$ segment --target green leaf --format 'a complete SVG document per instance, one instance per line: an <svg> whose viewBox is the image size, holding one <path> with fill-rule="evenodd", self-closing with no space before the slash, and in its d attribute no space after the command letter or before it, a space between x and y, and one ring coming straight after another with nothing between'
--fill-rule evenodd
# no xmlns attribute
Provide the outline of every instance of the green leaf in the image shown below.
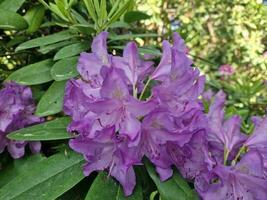
<svg viewBox="0 0 267 200"><path fill-rule="evenodd" d="M51 67L53 66L53 62L51 59L47 59L33 64L28 65L12 73L7 79L7 80L11 80L21 84L30 85L35 85L48 82L54 79L52 77L50 74Z"/></svg>
<svg viewBox="0 0 267 200"><path fill-rule="evenodd" d="M88 13L92 19L93 19L95 23L97 22L97 18L94 6L92 0L83 0L86 6Z"/></svg>
<svg viewBox="0 0 267 200"><path fill-rule="evenodd" d="M6 47L11 47L21 43L27 40L27 36L22 35L18 35L16 36L10 40L10 41L6 43Z"/></svg>
<svg viewBox="0 0 267 200"><path fill-rule="evenodd" d="M46 54L50 52L54 51L68 45L75 43L77 41L67 40L65 41L59 42L43 46L42 46L38 49L38 53L39 52L43 54Z"/></svg>
<svg viewBox="0 0 267 200"><path fill-rule="evenodd" d="M71 151L68 151L66 156L64 153L59 153L48 158L31 167L29 170L23 173L16 177L11 181L0 189L0 200L9 200L13 199L20 200L30 199L47 200L51 200L56 198L71 188L83 179L82 168L83 157Z"/></svg>
<svg viewBox="0 0 267 200"><path fill-rule="evenodd" d="M94 34L96 31L94 28L94 26L90 24L76 24L69 27L72 29L77 30L82 33L91 37L93 32Z"/></svg>
<svg viewBox="0 0 267 200"><path fill-rule="evenodd" d="M16 51L32 48L36 47L43 46L51 44L62 41L67 40L76 36L77 36L74 32L70 31L66 30L68 31L63 31L49 35L33 39L23 43L19 45L16 49Z"/></svg>
<svg viewBox="0 0 267 200"><path fill-rule="evenodd" d="M158 35L154 33L147 33L143 34L129 34L119 35L111 34L109 35L110 41L123 40L133 40L134 38L138 38L153 37L158 37Z"/></svg>
<svg viewBox="0 0 267 200"><path fill-rule="evenodd" d="M107 13L106 6L107 8L106 4L106 0L101 0L100 5L100 10L101 8L100 13L101 13L100 16L101 19L104 20L107 18Z"/></svg>
<svg viewBox="0 0 267 200"><path fill-rule="evenodd" d="M139 47L138 50L141 55L148 54L154 55L157 56L161 56L161 52L157 49L152 47ZM110 48L118 49L122 49L120 50L124 49L124 46L110 46Z"/></svg>
<svg viewBox="0 0 267 200"><path fill-rule="evenodd" d="M36 154L31 156L25 157L22 159L16 159L12 161L12 162L5 166L2 167L4 168L0 170L0 188L9 182L17 176L29 170L29 168L36 164L45 159L41 154Z"/></svg>
<svg viewBox="0 0 267 200"><path fill-rule="evenodd" d="M86 200L107 200L105 199L112 200L141 200L143 199L141 186L137 185L135 189L133 194L127 198L124 195L122 188L117 181L113 180L113 178L109 176L104 172L100 172L96 178L91 186L85 199Z"/></svg>
<svg viewBox="0 0 267 200"><path fill-rule="evenodd" d="M61 112L63 105L63 100L64 96L65 88L66 81L55 81L49 88L38 103L37 108L35 114L42 117L52 115Z"/></svg>
<svg viewBox="0 0 267 200"><path fill-rule="evenodd" d="M21 129L11 133L8 136L9 139L17 140L38 141L44 141L55 140L68 139L73 137L67 131L67 127L71 120L67 117L56 118L55 120L46 122L36 125Z"/></svg>
<svg viewBox="0 0 267 200"><path fill-rule="evenodd" d="M51 70L51 74L54 80L60 81L61 80L65 80L71 78L72 78L78 75L77 69L76 65L77 66L78 57L69 57L71 58L66 58L59 61L55 63Z"/></svg>
<svg viewBox="0 0 267 200"><path fill-rule="evenodd" d="M180 200L197 200L198 198L196 194L190 187L187 183L177 172L178 171L174 171L173 177L167 180L168 181L161 182L152 164L145 160L145 165L149 175L156 185L161 196L161 200L177 200L178 196Z"/></svg>
<svg viewBox="0 0 267 200"><path fill-rule="evenodd" d="M0 8L6 10L10 11L15 12L21 7L25 0L4 0L4 1L0 3Z"/></svg>
<svg viewBox="0 0 267 200"><path fill-rule="evenodd" d="M77 43L67 46L66 46L61 49L55 54L54 59L55 60L66 58L80 54L80 53L89 49L89 44L86 42L79 42L81 43Z"/></svg>
<svg viewBox="0 0 267 200"><path fill-rule="evenodd" d="M5 10L1 8L0 9L1 16L0 19L0 29L9 29L22 30L27 28L28 26L27 22L26 21L23 17L16 13L11 11Z"/></svg>
<svg viewBox="0 0 267 200"><path fill-rule="evenodd" d="M45 7L41 5L37 5L29 9L24 16L24 18L28 23L29 26L27 30L28 33L32 33L38 30L43 20L45 12Z"/></svg>
<svg viewBox="0 0 267 200"><path fill-rule="evenodd" d="M132 2L132 0L128 0L123 4L125 5L123 5L113 14L112 15L110 18L110 20L105 24L104 28L108 27L109 25L113 23L123 15L127 10ZM111 13L113 9L112 7L112 10L109 12ZM116 6L115 4L114 7Z"/></svg>
<svg viewBox="0 0 267 200"><path fill-rule="evenodd" d="M132 23L138 21L148 19L150 18L150 16L143 12L137 11L131 11L127 12L124 16L124 21L128 23Z"/></svg>

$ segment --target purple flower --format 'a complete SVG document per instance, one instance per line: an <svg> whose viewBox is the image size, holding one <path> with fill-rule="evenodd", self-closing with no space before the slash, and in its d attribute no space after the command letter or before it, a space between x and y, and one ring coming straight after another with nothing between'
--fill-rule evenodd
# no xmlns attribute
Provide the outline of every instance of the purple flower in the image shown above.
<svg viewBox="0 0 267 200"><path fill-rule="evenodd" d="M267 148L267 118L265 118L260 121L259 120L257 121L255 129L251 136L247 139L244 145L251 148Z"/></svg>
<svg viewBox="0 0 267 200"><path fill-rule="evenodd" d="M205 101L210 103L211 102L214 95L214 92L210 89L206 90L206 91L202 93L202 97Z"/></svg>
<svg viewBox="0 0 267 200"><path fill-rule="evenodd" d="M219 73L222 75L230 76L234 74L234 69L231 65L227 64L223 64L225 65L221 65L219 68Z"/></svg>
<svg viewBox="0 0 267 200"><path fill-rule="evenodd" d="M86 162L84 166L84 174L88 175L93 171L108 170L110 175L119 181L124 189L125 195L131 195L135 184L134 165L140 164L143 156L147 156L155 165L162 181L170 178L172 174L171 166L176 165L187 178L193 178L206 168L206 152L202 151L205 147L206 118L203 113L203 106L198 98L203 89L205 79L196 68L192 68L192 62L186 55L184 42L178 35L174 35L174 43L173 47L167 41L163 41L163 53L161 61L155 71L151 70L153 62L142 60L139 55L137 45L133 42L128 43L124 49L122 57L108 54L106 45L107 33L102 31L92 42L92 53L81 53L78 65L78 70L82 78L75 80L70 80L67 84L64 101L64 112L72 117L72 121L68 127L68 132L75 132L79 135L69 143L71 148L84 155ZM149 98L143 100L143 95L149 87L153 78L153 83Z"/></svg>
<svg viewBox="0 0 267 200"><path fill-rule="evenodd" d="M98 119L102 127L109 127L114 125L116 127L116 131L118 131L122 134L128 135L130 139L134 144L139 143L141 127L141 122L137 119L143 116L150 112L154 107L154 102L141 102L139 101L129 94L128 88L126 83L122 77L124 76L120 74L120 69L112 68L107 72L107 76L103 83L103 86L100 91L102 99L91 104L89 109L100 117Z"/></svg>
<svg viewBox="0 0 267 200"><path fill-rule="evenodd" d="M140 155L137 147L128 147L128 136L124 135L117 135L115 131L115 126L101 130L103 131L98 131L95 137L93 138L78 137L78 138L70 140L70 147L76 151L83 154L85 159L87 162L84 166L84 173L87 177L89 175L94 171L96 171L108 169L110 175L116 178L123 186L125 195L130 195L134 188L136 181L134 172L133 165L140 164Z"/></svg>
<svg viewBox="0 0 267 200"><path fill-rule="evenodd" d="M195 183L195 187L202 199L207 200L214 200L212 199L225 200L249 199L261 200L265 199L267 194L267 182L266 177L263 170L263 161L261 155L256 151L251 151L245 155L236 166L224 166L219 164L212 170L207 173L204 173L197 177Z"/></svg>
<svg viewBox="0 0 267 200"><path fill-rule="evenodd" d="M215 96L214 102L211 106L208 114L209 128L210 129L207 133L207 139L215 154L219 154L216 159L223 159L223 156L220 155L226 152L227 154L234 153L241 147L243 143L246 139L246 136L240 132L240 126L241 122L239 116L234 116L224 121L224 112L225 94L220 90Z"/></svg>
<svg viewBox="0 0 267 200"><path fill-rule="evenodd" d="M171 165L175 164L182 172L183 175L187 178L193 178L200 168L194 170L192 166L198 164L190 162L194 159L199 159L198 162L204 165L204 158L198 157L201 153L200 149L204 143L195 135L201 134L205 141L205 118L198 109L192 109L184 112L178 116L174 113L168 111L168 110L163 109L161 110L155 110L145 117L143 121L141 147L142 145L142 152L149 158L152 163L156 165L156 169L160 176L161 180L167 180L172 174ZM201 133L198 131L204 131Z"/></svg>
<svg viewBox="0 0 267 200"><path fill-rule="evenodd" d="M124 49L123 53L123 57L115 56L112 58L113 66L122 70L123 70L127 78L127 84L131 85L135 91L137 88L138 84L142 84L147 75L151 72L152 68L153 62L149 61L144 61L140 59L137 46L135 42L129 42Z"/></svg>
<svg viewBox="0 0 267 200"><path fill-rule="evenodd" d="M32 98L32 94L30 88L25 86L20 85L13 82L9 82L4 84L4 88L0 90L0 152L3 152L6 147L9 152L13 158L19 158L23 156L25 152L25 147L28 143L33 153L38 153L41 148L41 142L34 142L18 141L10 140L5 136L9 133L27 126L38 123L42 121L42 119L38 117L33 115L35 108L35 106Z"/></svg>
<svg viewBox="0 0 267 200"><path fill-rule="evenodd" d="M88 81L93 88L100 87L102 83L103 79L101 75L100 76L100 72L103 66L105 66L109 67L111 64L111 55L108 54L107 49L106 41L108 34L107 32L102 32L96 37L94 39L92 43L91 50L92 48L92 53L81 53L78 63L78 68L77 66L78 71L84 80Z"/></svg>
<svg viewBox="0 0 267 200"><path fill-rule="evenodd" d="M166 77L162 83L154 87L152 91L153 96L159 99L159 101L172 107L177 105L177 103L183 104L187 102L197 102L199 95L203 92L205 80L204 76L199 76L199 71L191 67L192 61L188 58L186 54L175 49L172 49L172 61L170 73Z"/></svg>

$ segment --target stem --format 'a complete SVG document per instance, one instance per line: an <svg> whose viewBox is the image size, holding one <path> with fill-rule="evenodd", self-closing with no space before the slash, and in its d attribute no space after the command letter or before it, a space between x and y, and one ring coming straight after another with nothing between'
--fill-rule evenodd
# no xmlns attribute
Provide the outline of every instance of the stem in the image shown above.
<svg viewBox="0 0 267 200"><path fill-rule="evenodd" d="M227 161L230 151L226 148L224 148L224 165L226 166L227 165Z"/></svg>
<svg viewBox="0 0 267 200"><path fill-rule="evenodd" d="M133 95L136 99L137 97L137 88L134 86L136 85L132 85L133 93Z"/></svg>
<svg viewBox="0 0 267 200"><path fill-rule="evenodd" d="M245 148L244 144L239 150L239 151L236 156L232 162L233 167L237 162L237 161L241 154L245 149Z"/></svg>
<svg viewBox="0 0 267 200"><path fill-rule="evenodd" d="M149 84L152 79L150 78L149 78L146 83L143 89L139 98L139 100L141 100L145 92L147 87L148 87Z"/></svg>

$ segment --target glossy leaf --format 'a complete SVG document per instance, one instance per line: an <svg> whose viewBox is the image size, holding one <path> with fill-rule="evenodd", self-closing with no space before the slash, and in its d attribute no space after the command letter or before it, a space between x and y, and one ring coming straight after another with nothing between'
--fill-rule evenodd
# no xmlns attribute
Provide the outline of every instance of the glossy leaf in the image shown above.
<svg viewBox="0 0 267 200"><path fill-rule="evenodd" d="M32 33L38 30L43 20L45 12L45 7L41 5L37 5L37 6L30 8L26 13L24 17L24 18L28 23L29 26L27 30L28 33Z"/></svg>
<svg viewBox="0 0 267 200"><path fill-rule="evenodd" d="M36 47L43 46L50 44L51 44L62 41L67 40L76 36L74 32L70 31L63 31L49 35L37 38L30 40L19 45L16 49L16 51L32 48Z"/></svg>
<svg viewBox="0 0 267 200"><path fill-rule="evenodd" d="M196 194L189 186L185 180L175 171L174 172L173 176L169 179L167 181L161 182L154 168L151 163L149 163L146 159L145 164L145 165L149 175L156 185L160 194L162 200L178 200L176 199L183 200L197 200L198 198Z"/></svg>
<svg viewBox="0 0 267 200"><path fill-rule="evenodd" d="M66 81L55 81L53 83L42 97L37 106L37 108L35 113L37 116L41 116L41 117L55 114L61 112L63 105L63 100L64 96L65 88Z"/></svg>
<svg viewBox="0 0 267 200"><path fill-rule="evenodd" d="M102 200L106 199L111 200L142 200L143 198L141 186L139 185L136 186L134 192L131 196L125 198L122 188L117 181L115 181L112 177L108 176L105 172L100 172L96 178L91 186L85 199L86 200Z"/></svg>
<svg viewBox="0 0 267 200"><path fill-rule="evenodd" d="M26 0L4 0L4 1L0 3L0 8L6 10L10 11L15 12L20 8L25 1Z"/></svg>
<svg viewBox="0 0 267 200"><path fill-rule="evenodd" d="M37 155L33 155L26 157L25 157L22 159L16 159L11 162L7 165L6 166L2 166L2 168L0 171L0 188L4 185L11 181L13 179L20 174L25 172L29 170L32 166L47 158L44 157L40 154L35 154Z"/></svg>
<svg viewBox="0 0 267 200"><path fill-rule="evenodd" d="M73 57L69 58L63 59L55 63L51 70L51 74L54 80L60 81L61 80L65 80L71 78L72 78L78 75L78 73L76 67L78 61L78 57Z"/></svg>
<svg viewBox="0 0 267 200"><path fill-rule="evenodd" d="M75 43L75 41L69 40L65 40L67 41L63 41L47 45L43 46L42 46L38 49L38 53L39 52L43 54L46 54L51 52L54 51L55 51L65 46Z"/></svg>
<svg viewBox="0 0 267 200"><path fill-rule="evenodd" d="M133 22L142 20L149 19L150 17L150 16L143 12L137 11L131 11L127 12L124 16L124 21L128 23L133 23Z"/></svg>
<svg viewBox="0 0 267 200"><path fill-rule="evenodd" d="M81 43L77 43L67 46L66 46L61 49L55 54L54 59L55 60L66 58L80 54L80 53L89 49L89 44L87 42L83 42Z"/></svg>
<svg viewBox="0 0 267 200"><path fill-rule="evenodd" d="M55 199L62 194L71 188L84 178L84 176L81 169L83 161L83 157L71 151L68 151L67 154L59 153L48 158L31 167L28 171L19 175L7 184L0 189L0 200L9 200L13 199L20 200L31 199L46 200L50 200Z"/></svg>
<svg viewBox="0 0 267 200"><path fill-rule="evenodd" d="M11 80L21 84L30 85L34 85L48 82L54 79L52 77L50 74L51 67L53 66L53 61L49 59L32 64L28 65L12 73L7 79L7 80Z"/></svg>
<svg viewBox="0 0 267 200"><path fill-rule="evenodd" d="M28 23L27 22L23 17L18 14L14 12L10 11L0 8L0 15L1 13L0 22L0 29L9 29L22 30L27 28L28 27Z"/></svg>
<svg viewBox="0 0 267 200"><path fill-rule="evenodd" d="M11 133L8 136L8 138L16 140L39 141L58 140L64 139L68 139L73 137L67 131L67 127L71 120L67 117L56 118L55 120L46 122L36 125L21 129Z"/></svg>

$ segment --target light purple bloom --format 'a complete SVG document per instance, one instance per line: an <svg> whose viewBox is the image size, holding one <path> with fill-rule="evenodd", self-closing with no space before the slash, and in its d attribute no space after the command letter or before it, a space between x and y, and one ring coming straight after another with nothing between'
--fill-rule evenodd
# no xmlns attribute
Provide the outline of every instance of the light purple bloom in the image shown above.
<svg viewBox="0 0 267 200"><path fill-rule="evenodd" d="M135 178L133 166L141 163L142 156L147 156L155 165L162 181L170 178L172 174L171 166L176 165L187 178L193 178L205 169L206 152L202 152L202 145L206 146L205 140L206 118L203 113L203 106L198 98L203 89L205 78L199 75L199 71L191 66L192 62L186 55L184 42L175 34L173 47L167 41L163 41L163 53L161 61L155 71L151 70L152 62L142 60L139 55L137 45L133 42L128 43L124 49L122 57L108 54L106 45L107 33L102 31L92 42L92 53L82 53L78 65L78 70L82 77L81 79L71 80L67 84L64 101L64 112L72 117L72 121L68 128L68 132L75 132L79 135L70 141L70 147L76 151L84 155L86 162L84 169L85 175L89 175L92 171L108 170L110 175L119 181L124 189L125 195L131 195L135 184ZM151 96L144 101L140 100L144 91L150 82L153 82ZM149 80L144 88L145 80ZM193 161L198 162L194 167ZM178 162L183 159L183 164ZM176 150L172 151L174 146Z"/></svg>
<svg viewBox="0 0 267 200"><path fill-rule="evenodd" d="M196 188L203 200L235 200L239 199L254 200L262 200L266 198L267 194L267 180L263 170L263 163L261 155L256 151L251 151L246 154L236 166L225 166L218 164L214 169L207 173L204 173L196 178L195 185Z"/></svg>
<svg viewBox="0 0 267 200"><path fill-rule="evenodd" d="M206 91L202 93L202 97L205 101L210 103L211 102L214 95L214 92L210 89L206 90Z"/></svg>
<svg viewBox="0 0 267 200"><path fill-rule="evenodd" d="M92 48L92 53L81 53L78 63L77 69L80 74L84 80L88 81L93 88L100 87L102 83L103 79L101 75L100 76L100 72L103 66L105 66L109 67L111 64L111 55L108 55L106 42L108 34L107 32L102 32L93 40L91 50Z"/></svg>
<svg viewBox="0 0 267 200"><path fill-rule="evenodd" d="M124 135L116 135L115 127L110 127L97 132L96 136L93 138L87 138L80 136L78 138L70 140L70 147L76 151L83 154L87 162L84 166L84 173L87 177L89 175L94 171L96 171L108 169L110 175L116 178L123 186L125 195L130 195L134 188L136 182L135 178L135 174L133 169L133 165L140 164L140 155L137 147L133 147L129 148L127 143L128 141L128 137Z"/></svg>
<svg viewBox="0 0 267 200"><path fill-rule="evenodd" d="M238 150L246 139L247 138L244 134L240 132L240 126L241 122L239 116L233 116L225 121L224 116L224 112L225 94L221 91L219 91L215 96L214 102L213 103L210 107L210 109L208 115L209 127L210 129L207 134L207 139L209 143L210 147L211 145L213 150L218 152L216 153L223 154L224 151L228 151L229 155L231 152L234 153ZM219 158L223 159L223 156L219 155L217 156L218 160Z"/></svg>
<svg viewBox="0 0 267 200"><path fill-rule="evenodd" d="M151 72L152 68L153 62L149 61L144 61L140 59L137 46L135 42L129 42L124 49L123 53L123 57L115 56L112 58L113 66L122 70L123 70L127 78L127 85L128 83L131 85L135 88L139 84L143 82L147 75Z"/></svg>
<svg viewBox="0 0 267 200"><path fill-rule="evenodd" d="M42 119L38 117L33 115L35 108L35 106L32 98L32 94L30 88L25 86L20 85L13 82L9 82L4 84L4 88L0 90L0 152L3 152L6 147L13 158L19 158L23 156L25 152L25 147L28 143L33 153L38 153L41 148L41 142L34 142L18 141L10 140L5 136L9 133L27 126L38 123L42 121Z"/></svg>

